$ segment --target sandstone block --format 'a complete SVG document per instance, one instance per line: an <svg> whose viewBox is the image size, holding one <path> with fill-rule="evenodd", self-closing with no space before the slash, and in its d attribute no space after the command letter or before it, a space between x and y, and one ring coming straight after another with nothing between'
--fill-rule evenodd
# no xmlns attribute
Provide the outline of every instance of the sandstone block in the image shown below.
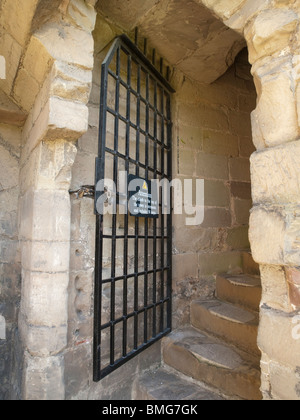
<svg viewBox="0 0 300 420"><path fill-rule="evenodd" d="M37 273L24 271L23 280L24 287L21 311L26 318L26 322L31 326L40 327L58 328L67 325L67 289L69 281L69 277L67 273Z"/></svg>
<svg viewBox="0 0 300 420"><path fill-rule="evenodd" d="M55 23L49 23L44 25L42 29L38 30L35 35L45 47L49 53L55 60L68 62L70 64L74 64L90 70L93 68L93 40L91 34L79 28L68 25L63 26Z"/></svg>
<svg viewBox="0 0 300 420"><path fill-rule="evenodd" d="M30 353L35 356L43 357L47 357L52 355L56 355L63 351L66 346L67 342L67 329L66 325L61 325L54 328L45 326L37 326L28 324L22 315L19 320L19 328L21 337L24 344Z"/></svg>
<svg viewBox="0 0 300 420"><path fill-rule="evenodd" d="M22 243L21 248L22 256L22 260L24 269L31 271L52 273L57 272L64 272L68 271L69 267L69 242L47 242L35 241L31 242L27 241Z"/></svg>
<svg viewBox="0 0 300 420"><path fill-rule="evenodd" d="M253 208L250 218L250 225L249 236L254 260L262 264L299 266L299 245L298 241L299 223L299 209L276 207L265 207L261 206Z"/></svg>
<svg viewBox="0 0 300 420"><path fill-rule="evenodd" d="M28 35L30 31L31 22L35 12L38 0L29 0L25 3L21 0L16 0L11 4L5 3L1 11L1 20L3 20L6 30L15 37L17 41L20 45L24 46L27 40Z"/></svg>
<svg viewBox="0 0 300 420"><path fill-rule="evenodd" d="M228 231L227 244L233 249L249 249L250 247L248 235L248 226L243 226L241 227L233 228Z"/></svg>
<svg viewBox="0 0 300 420"><path fill-rule="evenodd" d="M291 36L296 29L298 22L298 15L290 8L282 8L274 9L268 9L260 12L245 34L249 46L250 62L253 63L262 57L272 55L278 52L279 53L289 45Z"/></svg>
<svg viewBox="0 0 300 420"><path fill-rule="evenodd" d="M34 191L30 189L21 197L21 208L22 220L20 232L20 237L27 240L46 241L51 238L55 241L65 241L69 240L70 234L70 221L68 216L70 211L70 201L68 192L58 191L40 190Z"/></svg>
<svg viewBox="0 0 300 420"><path fill-rule="evenodd" d="M88 102L91 88L92 78L92 71L84 69L80 67L63 62L55 62L54 67L53 75L53 79L51 83L50 95L58 97L76 102L81 102L85 104Z"/></svg>
<svg viewBox="0 0 300 420"><path fill-rule="evenodd" d="M234 199L233 204L234 202L234 207L235 219L236 223L242 225L248 225L249 223L250 211L252 207L252 201L250 200L238 199Z"/></svg>
<svg viewBox="0 0 300 420"><path fill-rule="evenodd" d="M23 380L24 382L23 399L36 400L62 400L65 398L64 379L64 361L63 356L57 357L39 357L33 356L28 353L25 354L24 373Z"/></svg>
<svg viewBox="0 0 300 420"><path fill-rule="evenodd" d="M276 203L280 204L289 203L299 203L300 197L300 182L298 169L300 164L300 142L296 141L270 149L255 153L251 157L251 167L252 187L253 199L254 203Z"/></svg>
<svg viewBox="0 0 300 420"><path fill-rule="evenodd" d="M71 0L68 9L68 13L72 21L83 29L90 32L94 29L96 20L96 12L92 4L88 4L87 2L83 2L79 0Z"/></svg>
<svg viewBox="0 0 300 420"><path fill-rule="evenodd" d="M218 228L231 226L232 220L232 216L228 209L222 208L205 208L204 217L204 222L202 223L202 227L218 227Z"/></svg>
<svg viewBox="0 0 300 420"><path fill-rule="evenodd" d="M265 265L261 265L260 267L262 286L263 293L262 296L262 304L265 304L273 309L277 309L282 311L289 312L290 308L288 300L288 291L285 273L284 268L279 266Z"/></svg>
<svg viewBox="0 0 300 420"><path fill-rule="evenodd" d="M272 396L273 400L286 401L295 401L300 400L300 372L298 367L294 368L289 365L283 365L275 361L271 361L269 365L269 373L272 392Z"/></svg>
<svg viewBox="0 0 300 420"><path fill-rule="evenodd" d="M229 207L230 200L229 193L229 189L225 183L220 181L205 180L204 187L204 196L205 206L228 207Z"/></svg>
<svg viewBox="0 0 300 420"><path fill-rule="evenodd" d="M0 119L3 124L12 125L19 127L22 127L24 124L27 116L26 115L19 107L12 102L4 92L0 92Z"/></svg>
<svg viewBox="0 0 300 420"><path fill-rule="evenodd" d="M53 62L53 59L37 37L33 36L31 38L24 57L23 65L26 70L30 73L39 84L43 83L46 75L49 71Z"/></svg>
<svg viewBox="0 0 300 420"><path fill-rule="evenodd" d="M250 224L249 235L253 258L257 262L262 264L283 265L284 259L284 247L285 223L279 210L278 211L265 208L255 207L252 211L250 218Z"/></svg>
<svg viewBox="0 0 300 420"><path fill-rule="evenodd" d="M258 342L259 347L269 358L277 363L288 366L299 366L299 361L300 339L295 339L297 336L294 331L299 330L299 321L297 325L292 321L296 318L294 314L288 314L262 306L260 312L260 320ZM286 343L283 347L282 343Z"/></svg>
<svg viewBox="0 0 300 420"><path fill-rule="evenodd" d="M197 278L198 276L198 256L195 254L181 254L177 255L173 255L173 265L174 275L173 277L174 281L178 279L180 281L186 278Z"/></svg>
<svg viewBox="0 0 300 420"><path fill-rule="evenodd" d="M242 0L225 1L215 0L202 0L202 3L207 7L211 9L220 17L224 20L229 19L236 15L242 8L243 12L243 16L244 18L249 18L249 11L247 15L242 7L245 7L245 2ZM265 1L262 3L264 4L267 2ZM246 4L250 3L249 0ZM245 13L245 17L244 16Z"/></svg>
<svg viewBox="0 0 300 420"><path fill-rule="evenodd" d="M298 139L298 119L296 105L296 99L294 91L293 70L292 61L290 57L280 57L271 60L261 67L254 66L253 71L256 80L256 84L258 92L258 102L256 110L252 114L253 138L254 144L260 150L266 146L270 147Z"/></svg>
<svg viewBox="0 0 300 420"><path fill-rule="evenodd" d="M241 271L242 261L240 252L224 252L222 253L213 253L199 254L198 260L199 266L199 276L208 275L212 275L214 274Z"/></svg>
<svg viewBox="0 0 300 420"><path fill-rule="evenodd" d="M239 154L238 137L235 135L227 134L223 132L219 131L208 130L204 130L203 135L203 149L204 153L221 155L233 157L237 157Z"/></svg>
<svg viewBox="0 0 300 420"><path fill-rule="evenodd" d="M250 182L250 164L249 159L245 158L231 158L230 160L229 158L229 163L230 179L234 181L237 181Z"/></svg>
<svg viewBox="0 0 300 420"><path fill-rule="evenodd" d="M0 186L1 190L10 189L18 184L18 175L19 171L18 164L18 160L16 156L9 152L4 146L0 145L0 154L1 158L0 173Z"/></svg>
<svg viewBox="0 0 300 420"><path fill-rule="evenodd" d="M197 154L196 167L196 175L204 179L213 179L228 180L228 165L226 156L220 156L213 154L200 153Z"/></svg>

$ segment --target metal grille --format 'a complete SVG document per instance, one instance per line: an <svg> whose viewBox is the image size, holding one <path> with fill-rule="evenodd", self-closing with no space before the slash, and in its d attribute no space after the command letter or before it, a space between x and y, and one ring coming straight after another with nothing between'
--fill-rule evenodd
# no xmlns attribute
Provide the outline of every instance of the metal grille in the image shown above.
<svg viewBox="0 0 300 420"><path fill-rule="evenodd" d="M148 180L171 180L172 169L170 96L173 91L170 85L132 42L124 35L115 41L102 65L99 141L99 156L96 161L96 186L99 180L112 179L117 189L110 194L109 201L115 201L117 214L97 214L96 239L94 353L94 380L98 381L153 344L171 331L172 235L172 223L171 214L163 214L162 191L160 191L159 209L157 217L134 217L121 210L124 203L124 194L120 188L122 173ZM104 185L95 194L95 200L107 193L109 188Z"/></svg>

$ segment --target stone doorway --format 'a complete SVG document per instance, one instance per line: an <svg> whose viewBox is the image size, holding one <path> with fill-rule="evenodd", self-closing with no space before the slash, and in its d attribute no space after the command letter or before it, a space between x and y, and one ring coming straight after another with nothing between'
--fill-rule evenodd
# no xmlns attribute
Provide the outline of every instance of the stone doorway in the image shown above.
<svg viewBox="0 0 300 420"><path fill-rule="evenodd" d="M97 131L98 89L97 61L106 47L117 34L130 33L138 26L142 37L148 38L170 65L177 97L175 121L185 114L181 127L176 126L174 167L188 171L191 163L194 179L204 167L208 173L213 168L208 159L199 166L201 154L218 156L212 149L203 150L215 142L222 149L216 130L226 138L229 120L223 117L229 109L228 96L222 97L227 89L214 89L247 43L258 100L252 116L252 138L257 152L251 156L251 172L253 205L250 221L250 240L254 260L260 264L263 292L260 314L259 347L262 352L262 391L265 399L299 399L299 214L299 5L292 2L206 0L182 1L178 0L144 1L142 7L134 0L123 3L123 11L119 1L69 0L48 2L35 0L16 0L13 5L2 1L0 14L2 43L0 54L6 59L7 77L1 81L1 153L3 212L1 220L1 283L4 299L1 303L1 328L7 328L0 343L4 360L1 393L5 398L43 399L132 397L132 388L128 383L150 366L161 362L160 346L135 363L126 365L121 382L114 377L96 387L91 380L92 304L94 215L87 200L70 203L69 187L82 185L84 179L93 179L94 136ZM215 273L214 259L208 271L209 257L200 263L202 252L195 253L196 239L191 249L186 248L188 239L180 243L183 232L178 237L173 259L178 260L177 303L181 313L175 320L178 325L189 317L188 301L199 285L193 281L201 276L202 290L212 294L210 273ZM216 217L225 225L231 216L226 203L233 203L232 208L242 207L245 191L240 185L250 182L229 177L239 166L221 166L225 156L219 152L219 169L227 173L207 176L210 222ZM239 234L221 225L220 232L227 233L214 246L226 243L227 251L216 252L218 264L222 265L221 253L235 254ZM205 130L199 137L197 116L211 108L215 111L201 122ZM231 163L245 157L233 154ZM212 191L218 191L218 203ZM199 89L205 82L209 89ZM190 282L181 284L183 276ZM203 140L194 145L195 137ZM240 266L236 259L231 265Z"/></svg>

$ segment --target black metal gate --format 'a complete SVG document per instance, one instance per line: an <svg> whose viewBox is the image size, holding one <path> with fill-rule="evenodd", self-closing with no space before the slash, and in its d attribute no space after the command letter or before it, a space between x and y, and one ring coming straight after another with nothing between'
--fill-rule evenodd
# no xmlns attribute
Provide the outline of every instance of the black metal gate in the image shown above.
<svg viewBox="0 0 300 420"><path fill-rule="evenodd" d="M152 180L171 180L172 175L170 94L174 91L164 77L125 35L115 41L102 65L99 142L99 156L96 161L96 187L95 201L97 209L94 326L94 381L100 380L167 334L171 331L172 253L172 223L171 214L164 214L162 191L160 189L157 215L141 217L133 216L125 210L128 202L127 189L129 177L144 180L146 188ZM100 212L97 206L99 201L102 207Z"/></svg>

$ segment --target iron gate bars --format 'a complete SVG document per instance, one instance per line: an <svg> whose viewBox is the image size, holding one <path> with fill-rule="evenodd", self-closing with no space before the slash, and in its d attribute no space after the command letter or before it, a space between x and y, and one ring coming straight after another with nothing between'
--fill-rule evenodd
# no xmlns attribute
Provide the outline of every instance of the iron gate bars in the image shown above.
<svg viewBox="0 0 300 420"><path fill-rule="evenodd" d="M172 173L170 96L174 90L164 78L134 44L124 35L115 40L102 66L101 73L100 120L99 129L99 153L96 162L96 186L98 181L110 179L116 187L109 199L115 202L117 212L113 214L97 214L96 233L95 289L94 306L94 381L100 380L153 344L171 331L172 253L172 215L163 213L162 194L160 190L159 214L153 218L132 216L120 210L124 204L124 194L120 193L121 173L126 175L125 184L130 175L148 181L166 179L171 182ZM110 190L104 183L95 194L95 202Z"/></svg>

